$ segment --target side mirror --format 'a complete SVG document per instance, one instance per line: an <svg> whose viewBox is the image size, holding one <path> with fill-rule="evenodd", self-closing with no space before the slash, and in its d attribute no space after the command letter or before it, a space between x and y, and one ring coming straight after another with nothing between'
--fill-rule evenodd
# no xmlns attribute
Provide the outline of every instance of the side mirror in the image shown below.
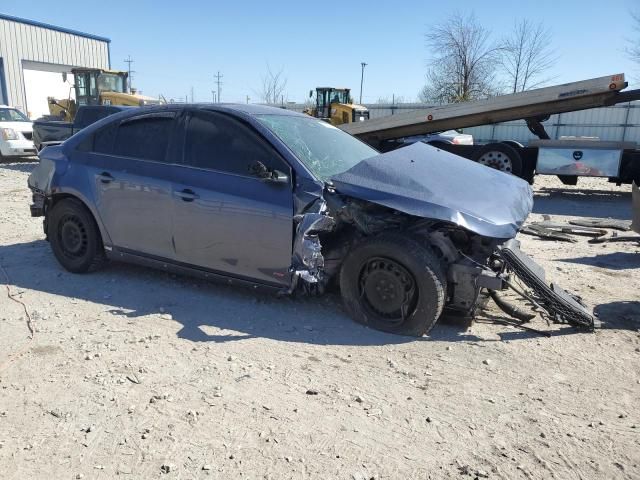
<svg viewBox="0 0 640 480"><path fill-rule="evenodd" d="M309 98L312 98L313 94L313 90L310 90L309 93Z"/></svg>
<svg viewBox="0 0 640 480"><path fill-rule="evenodd" d="M273 170L271 178L270 178L266 180L272 183L283 184L288 184L290 179L288 175L278 170Z"/></svg>
<svg viewBox="0 0 640 480"><path fill-rule="evenodd" d="M272 183L284 184L289 182L289 177L283 172L276 170L271 170L260 161L256 161L249 165L249 173L255 176L264 181Z"/></svg>
<svg viewBox="0 0 640 480"><path fill-rule="evenodd" d="M67 72L62 72L62 79L65 84L67 81Z"/></svg>

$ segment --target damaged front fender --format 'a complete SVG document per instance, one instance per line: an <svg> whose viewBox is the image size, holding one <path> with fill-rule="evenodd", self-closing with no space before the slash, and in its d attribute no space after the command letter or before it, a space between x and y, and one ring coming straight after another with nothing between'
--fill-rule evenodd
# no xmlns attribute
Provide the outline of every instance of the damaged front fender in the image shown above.
<svg viewBox="0 0 640 480"><path fill-rule="evenodd" d="M327 212L326 205L323 200L315 211L294 216L296 229L293 248L292 267L292 284L289 292L295 291L300 279L304 281L308 290L312 285L321 288L324 271L324 259L319 234L331 232L335 226L335 220Z"/></svg>

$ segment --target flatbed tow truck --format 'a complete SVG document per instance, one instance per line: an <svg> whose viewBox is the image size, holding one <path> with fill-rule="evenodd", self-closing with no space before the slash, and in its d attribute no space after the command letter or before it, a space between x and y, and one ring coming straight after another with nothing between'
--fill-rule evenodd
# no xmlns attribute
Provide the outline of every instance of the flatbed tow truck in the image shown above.
<svg viewBox="0 0 640 480"><path fill-rule="evenodd" d="M530 131L539 139L530 141L526 146L516 141L508 140L481 145L459 145L436 141L429 144L463 157L518 176L532 183L536 174L555 175L565 184L576 185L579 176L604 177L619 185L635 182L640 185L640 149L636 142L613 142L579 138L551 140L543 124L551 115L613 105L640 99L640 90L621 91L628 86L623 73L470 102L445 105L339 126L343 130L382 151L389 151L419 140L421 136L441 131L524 119Z"/></svg>

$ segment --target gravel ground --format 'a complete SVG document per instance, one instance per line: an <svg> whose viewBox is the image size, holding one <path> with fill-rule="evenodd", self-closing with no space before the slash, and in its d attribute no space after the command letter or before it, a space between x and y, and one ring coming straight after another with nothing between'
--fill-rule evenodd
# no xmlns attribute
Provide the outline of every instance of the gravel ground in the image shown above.
<svg viewBox="0 0 640 480"><path fill-rule="evenodd" d="M312 299L281 299L126 265L112 264L100 272L83 276L66 273L56 262L42 233L41 220L29 217L26 179L35 163L0 164L0 263L8 275L10 292L27 306L36 332L31 341L23 307L0 292L0 477L9 479L136 478L296 478L350 479L431 478L582 479L640 478L640 246L630 243L591 245L583 237L575 245L522 236L523 249L547 269L548 278L581 295L599 314L603 327L592 334L534 319L531 326L553 332L550 338L495 323L504 317L492 305L470 326L443 322L422 340L392 336L357 326L343 313L337 296ZM547 213L557 220L589 216L630 219L630 187L616 187L600 180L581 181L579 187L564 187L556 178L537 178L534 220Z"/></svg>

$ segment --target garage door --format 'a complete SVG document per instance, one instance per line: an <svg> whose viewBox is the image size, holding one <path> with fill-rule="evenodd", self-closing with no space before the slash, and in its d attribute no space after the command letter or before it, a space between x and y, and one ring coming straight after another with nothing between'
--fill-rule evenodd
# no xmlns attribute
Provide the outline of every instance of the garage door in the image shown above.
<svg viewBox="0 0 640 480"><path fill-rule="evenodd" d="M49 114L48 97L53 97L58 100L70 98L75 99L75 94L73 90L73 75L68 73L66 83L63 79L62 72L70 70L70 67L58 65L42 64L37 64L34 62L23 62L23 68L26 97L26 110L30 118L33 120Z"/></svg>

